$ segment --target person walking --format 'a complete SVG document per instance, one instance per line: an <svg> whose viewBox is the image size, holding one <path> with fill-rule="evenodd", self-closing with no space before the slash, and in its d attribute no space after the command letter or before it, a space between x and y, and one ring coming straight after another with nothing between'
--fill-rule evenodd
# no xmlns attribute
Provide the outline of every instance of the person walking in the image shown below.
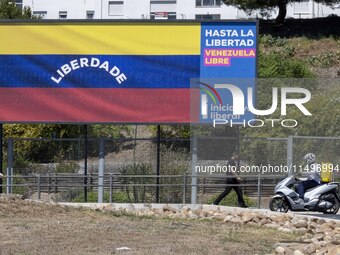
<svg viewBox="0 0 340 255"><path fill-rule="evenodd" d="M238 186L242 181L242 179L235 173L230 169L237 169L237 162L240 158L238 154L234 153L232 157L230 159L227 164L228 167L226 183L227 185L225 189L216 199L213 204L217 205L229 194L232 189L236 192L238 200L238 206L243 208L247 208L248 207L245 203L242 193L242 190L240 186Z"/></svg>

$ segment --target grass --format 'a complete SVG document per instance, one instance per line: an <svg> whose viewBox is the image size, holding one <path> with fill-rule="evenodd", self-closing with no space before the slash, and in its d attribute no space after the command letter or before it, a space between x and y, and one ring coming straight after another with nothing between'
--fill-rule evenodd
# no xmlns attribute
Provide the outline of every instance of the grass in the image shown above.
<svg viewBox="0 0 340 255"><path fill-rule="evenodd" d="M124 214L105 213L83 209L68 208L47 204L37 204L19 200L10 200L0 199L0 227L3 231L0 241L1 255L14 254L28 254L32 255L41 254L85 254L121 254L123 251L117 251L118 247L128 246L131 250L123 253L140 255L149 254L183 254L187 255L214 254L236 254L240 255L253 254L265 254L273 252L273 244L285 240L294 240L296 236L271 229L232 224L223 224L219 221L213 220L191 220L133 216Z"/></svg>

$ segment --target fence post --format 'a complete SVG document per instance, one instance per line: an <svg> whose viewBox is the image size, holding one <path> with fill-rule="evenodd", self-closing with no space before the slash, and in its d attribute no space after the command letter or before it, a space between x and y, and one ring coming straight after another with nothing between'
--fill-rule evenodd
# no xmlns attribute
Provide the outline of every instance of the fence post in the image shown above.
<svg viewBox="0 0 340 255"><path fill-rule="evenodd" d="M293 171L293 136L289 136L287 142L287 165L289 169L289 175L293 175L294 174Z"/></svg>
<svg viewBox="0 0 340 255"><path fill-rule="evenodd" d="M40 201L41 197L41 177L39 173L37 176L37 188L38 198Z"/></svg>
<svg viewBox="0 0 340 255"><path fill-rule="evenodd" d="M258 177L258 187L257 191L258 195L258 200L257 202L259 210L261 207L261 174L259 174Z"/></svg>
<svg viewBox="0 0 340 255"><path fill-rule="evenodd" d="M159 187L160 181L160 177L159 179L160 171L160 144L161 134L160 125L157 125L157 159L156 164L157 162L156 169L156 176L157 174L156 181L156 203L159 203L160 201L160 185Z"/></svg>
<svg viewBox="0 0 340 255"><path fill-rule="evenodd" d="M104 138L100 138L99 147L99 163L98 182L98 203L103 203L104 193L104 167L105 163L104 159L105 153L105 142Z"/></svg>
<svg viewBox="0 0 340 255"><path fill-rule="evenodd" d="M7 172L7 190L6 188L7 194L12 193L12 186L13 182L12 178L13 172L13 140L14 139L10 138L8 140L8 154L7 159L8 163Z"/></svg>
<svg viewBox="0 0 340 255"><path fill-rule="evenodd" d="M52 174L48 173L48 194L52 193L51 192L51 183L52 185L51 175Z"/></svg>
<svg viewBox="0 0 340 255"><path fill-rule="evenodd" d="M54 181L54 192L56 196L58 192L58 183L57 172L55 172Z"/></svg>
<svg viewBox="0 0 340 255"><path fill-rule="evenodd" d="M192 160L191 173L192 177L191 186L191 204L196 204L197 202L197 172L195 171L195 167L197 160L197 138L195 137L193 138L192 153Z"/></svg>
<svg viewBox="0 0 340 255"><path fill-rule="evenodd" d="M110 181L109 196L109 203L112 203L112 199L114 198L112 198L113 194L113 186L112 188L113 184L113 177L111 172L110 174Z"/></svg>
<svg viewBox="0 0 340 255"><path fill-rule="evenodd" d="M187 182L187 177L186 173L184 173L183 178L183 196L182 203L185 204L186 202L186 198Z"/></svg>
<svg viewBox="0 0 340 255"><path fill-rule="evenodd" d="M90 174L89 172L87 176L89 176L85 178L87 178L87 185L86 183L87 192L88 194L89 189L91 192L91 189L93 181L92 172L90 172ZM88 199L86 196L86 201L87 203L87 199Z"/></svg>
<svg viewBox="0 0 340 255"><path fill-rule="evenodd" d="M84 128L84 176L83 180L84 192L84 202L87 202L87 194L88 189L87 185L88 185L87 173L88 175L87 170L88 152L88 127L85 123Z"/></svg>
<svg viewBox="0 0 340 255"><path fill-rule="evenodd" d="M0 123L0 174L3 174L3 168L2 170L3 164L3 150L2 152L3 148L3 125L4 124ZM0 180L0 194L3 193L3 181L1 177Z"/></svg>

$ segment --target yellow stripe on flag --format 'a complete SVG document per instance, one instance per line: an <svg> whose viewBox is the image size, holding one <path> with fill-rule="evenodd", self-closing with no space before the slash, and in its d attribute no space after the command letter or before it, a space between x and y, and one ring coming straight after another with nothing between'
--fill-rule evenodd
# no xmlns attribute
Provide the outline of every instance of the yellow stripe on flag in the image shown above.
<svg viewBox="0 0 340 255"><path fill-rule="evenodd" d="M104 23L86 23L80 24L60 23L14 24L4 23L0 25L0 54L107 54L116 55L120 54L125 55L200 55L200 23L195 23L176 24L174 23Z"/></svg>

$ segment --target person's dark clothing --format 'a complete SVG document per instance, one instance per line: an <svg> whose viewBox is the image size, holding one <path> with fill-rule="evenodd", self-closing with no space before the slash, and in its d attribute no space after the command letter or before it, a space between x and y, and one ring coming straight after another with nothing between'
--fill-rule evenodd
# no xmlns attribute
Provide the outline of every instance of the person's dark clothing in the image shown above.
<svg viewBox="0 0 340 255"><path fill-rule="evenodd" d="M305 180L307 181L303 181L298 185L297 189L299 196L299 198L303 199L304 198L304 194L306 190L313 188L319 185L319 183L317 181L313 180Z"/></svg>
<svg viewBox="0 0 340 255"><path fill-rule="evenodd" d="M237 178L230 173L228 173L228 177L226 180L226 184L229 186L226 186L225 190L217 197L213 204L216 205L217 205L229 194L232 189L236 192L238 199L238 206L241 207L247 207L243 198L242 191L241 187L237 186L233 186L240 184L240 183ZM228 165L231 166L235 167L236 166L236 162L232 159L231 158L228 162Z"/></svg>

